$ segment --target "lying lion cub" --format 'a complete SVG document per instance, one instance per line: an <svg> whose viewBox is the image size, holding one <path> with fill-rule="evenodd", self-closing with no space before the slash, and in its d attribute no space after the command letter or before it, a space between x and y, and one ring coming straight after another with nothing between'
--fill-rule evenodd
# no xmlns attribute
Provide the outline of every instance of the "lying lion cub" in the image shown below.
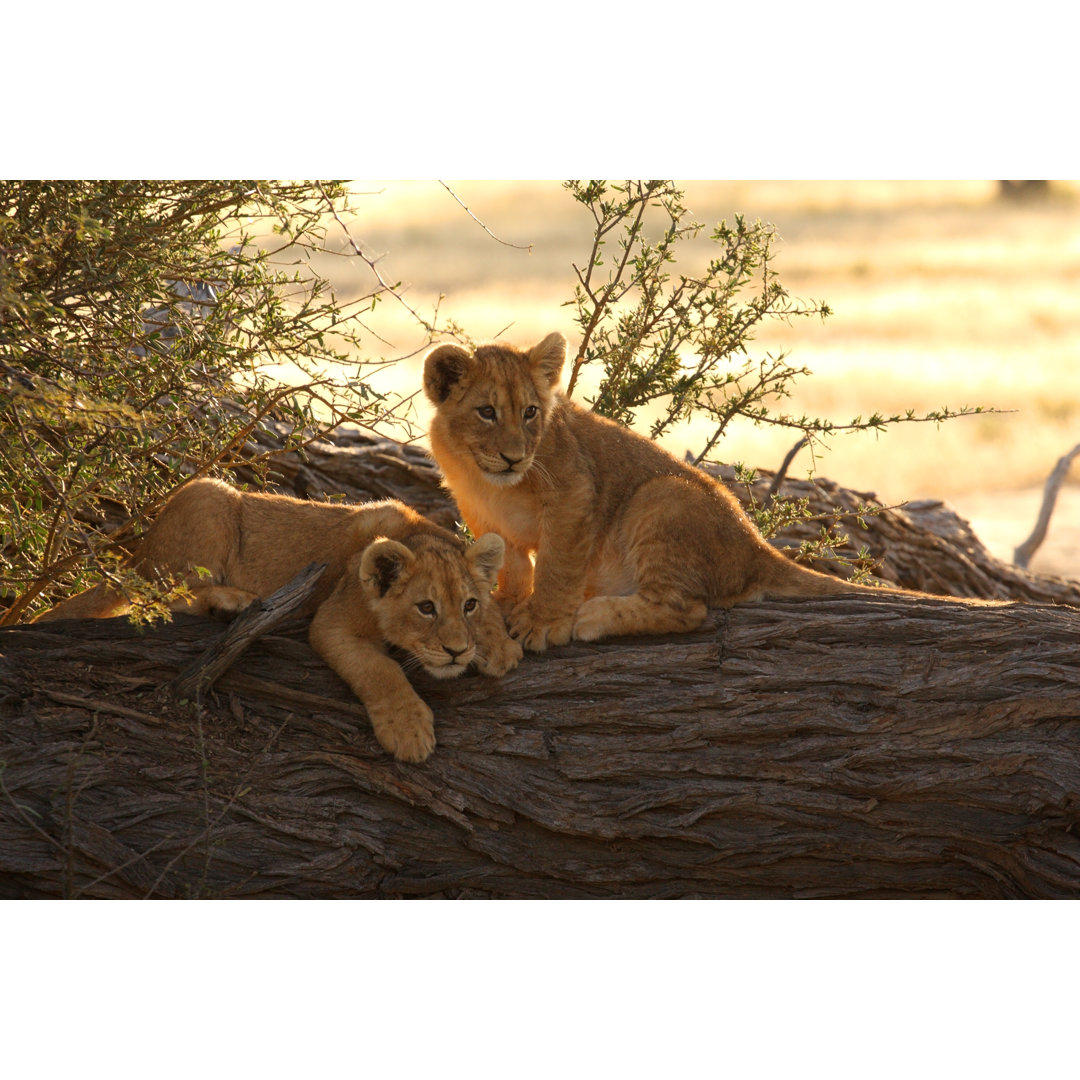
<svg viewBox="0 0 1080 1080"><path fill-rule="evenodd" d="M735 498L722 485L638 435L571 402L556 388L566 355L566 339L554 332L528 352L493 344L469 351L451 343L434 349L425 360L424 390L436 409L430 431L431 449L472 532L492 530L508 541L498 596L511 604L510 630L529 650L612 635L688 631L703 623L708 606L727 606L768 596L815 596L866 590L793 563L764 541Z"/></svg>
<svg viewBox="0 0 1080 1080"><path fill-rule="evenodd" d="M369 714L378 742L399 760L417 762L426 759L435 745L432 712L414 691L398 664L388 655L384 642L410 652L433 677L450 679L463 673L472 661L482 673L498 677L518 664L522 647L508 636L501 612L490 596L504 553L503 540L490 533L469 546L396 500L356 506L309 502L278 495L240 492L219 481L201 478L180 489L165 506L140 543L132 566L144 577L183 576L192 594L191 602L178 601L172 609L200 613L234 613L283 586L312 561L328 564L316 589L299 613L313 613L310 644L357 694ZM128 610L124 596L101 584L54 607L40 619L109 617ZM210 579L201 578L192 567L209 569Z"/></svg>

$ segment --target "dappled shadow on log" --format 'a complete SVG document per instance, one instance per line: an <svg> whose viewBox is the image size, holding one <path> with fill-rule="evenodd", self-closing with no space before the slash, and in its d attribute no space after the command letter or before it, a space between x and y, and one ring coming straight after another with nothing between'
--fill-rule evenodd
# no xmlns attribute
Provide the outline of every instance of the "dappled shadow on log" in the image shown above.
<svg viewBox="0 0 1080 1080"><path fill-rule="evenodd" d="M1078 897L1080 892L1080 611L1018 604L979 608L942 601L872 596L763 603L713 613L706 628L691 634L566 647L527 661L503 679L414 680L436 714L437 751L424 765L397 764L379 749L358 701L306 645L306 625L294 623L252 645L200 708L170 699L163 687L201 654L220 626L190 616L141 634L122 620L38 624L0 632L0 896L192 897Z"/></svg>

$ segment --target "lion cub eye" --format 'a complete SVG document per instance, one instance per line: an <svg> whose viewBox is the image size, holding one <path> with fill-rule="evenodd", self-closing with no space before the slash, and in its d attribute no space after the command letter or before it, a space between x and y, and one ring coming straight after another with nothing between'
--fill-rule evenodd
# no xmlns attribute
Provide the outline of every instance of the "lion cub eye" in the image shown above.
<svg viewBox="0 0 1080 1080"><path fill-rule="evenodd" d="M539 411L538 407L534 405L526 407L523 414L525 420L531 420L537 415Z"/></svg>
<svg viewBox="0 0 1080 1080"><path fill-rule="evenodd" d="M476 409L481 418L487 421L494 421L496 418L496 410L492 405L487 405Z"/></svg>
<svg viewBox="0 0 1080 1080"><path fill-rule="evenodd" d="M465 614L470 614L474 612L478 605L478 600L474 598L467 599L463 605Z"/></svg>
<svg viewBox="0 0 1080 1080"><path fill-rule="evenodd" d="M416 606L420 613L429 617L436 615L436 606L433 601L427 600L428 601L418 602Z"/></svg>

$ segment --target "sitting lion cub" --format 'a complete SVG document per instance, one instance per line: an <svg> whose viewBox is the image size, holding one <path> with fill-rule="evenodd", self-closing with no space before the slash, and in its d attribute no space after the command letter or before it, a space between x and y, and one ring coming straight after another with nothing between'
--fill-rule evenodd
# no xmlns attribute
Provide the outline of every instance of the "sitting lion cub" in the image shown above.
<svg viewBox="0 0 1080 1080"><path fill-rule="evenodd" d="M384 642L409 652L433 677L450 679L463 673L472 661L482 673L498 677L518 664L522 647L508 636L501 612L490 596L504 553L503 540L495 534L482 535L471 547L398 501L353 505L308 502L280 495L240 492L219 481L204 478L186 485L170 499L140 543L133 562L134 569L149 580L182 575L192 594L191 602L177 601L172 609L197 613L234 613L283 586L312 561L328 565L300 614L314 614L309 634L311 645L357 694L369 714L378 742L401 761L422 762L434 748L433 716L387 651ZM129 605L122 595L104 584L54 606L41 619L110 617L124 612ZM210 579L201 578L192 567L209 569Z"/></svg>
<svg viewBox="0 0 1080 1080"><path fill-rule="evenodd" d="M565 338L554 332L529 351L488 344L470 352L452 343L435 348L425 359L424 390L436 409L430 431L431 449L472 532L497 531L508 542L498 595L511 605L510 630L534 652L574 639L591 640L611 635L688 631L703 623L708 608L771 596L810 596L866 591L857 586L794 564L763 540L736 500L718 481L679 461L647 439L574 404L556 389L567 352Z"/></svg>

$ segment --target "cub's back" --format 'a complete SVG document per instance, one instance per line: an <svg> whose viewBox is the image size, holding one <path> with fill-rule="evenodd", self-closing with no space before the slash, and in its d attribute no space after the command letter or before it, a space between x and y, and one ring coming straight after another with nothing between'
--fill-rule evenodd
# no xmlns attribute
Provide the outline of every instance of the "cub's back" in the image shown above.
<svg viewBox="0 0 1080 1080"><path fill-rule="evenodd" d="M610 420L582 408L562 397L551 418L551 454L561 457L571 456L592 475L597 491L599 512L606 517L614 516L647 482L664 477L676 478L691 489L726 502L727 491L700 470L682 462L650 440ZM565 445L569 441L575 445L576 453L567 454ZM542 445L540 457L545 465L549 464Z"/></svg>
<svg viewBox="0 0 1080 1080"><path fill-rule="evenodd" d="M312 502L281 495L245 492L240 508L239 525L234 559L237 573L245 566L259 566L281 586L312 561L328 564L319 587L321 593L342 575L350 558L378 537L399 538L414 530L440 535L442 530L405 505L392 500L363 504Z"/></svg>

